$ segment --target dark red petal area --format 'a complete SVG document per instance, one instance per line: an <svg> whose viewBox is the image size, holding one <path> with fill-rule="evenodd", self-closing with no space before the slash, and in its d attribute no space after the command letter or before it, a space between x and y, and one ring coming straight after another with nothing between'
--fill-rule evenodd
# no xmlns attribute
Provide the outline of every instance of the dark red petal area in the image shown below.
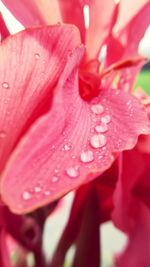
<svg viewBox="0 0 150 267"><path fill-rule="evenodd" d="M65 81L66 77L71 65L69 64L64 71L57 87L53 105L50 112L37 121L22 141L12 156L11 160L7 166L2 178L1 191L3 199L14 212L21 213L32 210L56 199L71 190L76 188L80 185L95 178L111 165L113 160L112 153L133 148L140 133L149 133L149 121L143 107L136 98L124 92L106 88L100 90L100 95L89 104L81 99L78 88L78 77L76 72L72 72L69 78Z"/></svg>
<svg viewBox="0 0 150 267"><path fill-rule="evenodd" d="M0 229L0 266L3 267L13 267L13 265L11 261L11 255L10 255L7 243L7 234L5 230L4 229Z"/></svg>
<svg viewBox="0 0 150 267"><path fill-rule="evenodd" d="M3 167L9 155L21 136L33 122L36 118L45 112L50 107L53 91L62 72L69 58L70 53L78 46L80 45L80 38L78 30L74 26L68 25L56 25L54 26L50 26L25 30L25 31L19 33L6 39L1 43L0 50L0 104L0 170Z"/></svg>
<svg viewBox="0 0 150 267"><path fill-rule="evenodd" d="M5 38L9 36L10 35L9 30L8 30L2 15L0 11L0 41Z"/></svg>

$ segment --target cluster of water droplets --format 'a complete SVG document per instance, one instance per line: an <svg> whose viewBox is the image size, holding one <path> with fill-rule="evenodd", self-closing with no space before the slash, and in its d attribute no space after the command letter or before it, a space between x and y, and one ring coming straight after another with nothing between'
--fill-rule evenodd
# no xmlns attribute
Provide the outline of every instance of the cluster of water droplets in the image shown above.
<svg viewBox="0 0 150 267"><path fill-rule="evenodd" d="M68 162L68 167L64 170L64 174L63 175L67 175L68 177L72 179L77 178L80 174L80 168L85 167L89 168L92 163L96 159L97 161L97 159L101 160L103 156L104 153L105 155L107 140L106 133L109 129L109 124L111 121L111 116L110 116L107 111L106 113L104 108L100 103L91 105L90 110L90 117L92 121L90 136L87 142L83 147L81 151L80 155L76 155L73 144L72 145L71 140L64 139L64 143L60 151L63 153L69 153L71 157L71 158ZM59 167L54 169L53 174L50 180L50 183L59 183L60 179L60 175L62 175L62 170ZM47 190L42 189L42 191L40 187L35 187L34 191L38 196L38 194L42 194L46 196L50 196L51 192ZM31 199L32 195L29 191L25 191L23 194L23 200L27 200ZM57 145L53 145L51 148L52 151L55 151Z"/></svg>

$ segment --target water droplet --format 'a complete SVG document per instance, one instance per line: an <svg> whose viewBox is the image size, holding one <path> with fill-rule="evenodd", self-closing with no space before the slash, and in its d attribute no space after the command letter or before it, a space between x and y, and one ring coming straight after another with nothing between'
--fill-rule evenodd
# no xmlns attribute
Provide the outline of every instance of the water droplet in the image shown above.
<svg viewBox="0 0 150 267"><path fill-rule="evenodd" d="M58 181L58 177L57 176L53 176L52 178L52 182L57 182Z"/></svg>
<svg viewBox="0 0 150 267"><path fill-rule="evenodd" d="M2 139L6 137L6 133L4 131L0 131L0 138Z"/></svg>
<svg viewBox="0 0 150 267"><path fill-rule="evenodd" d="M76 178L78 175L78 168L72 167L68 168L66 170L67 175L73 178Z"/></svg>
<svg viewBox="0 0 150 267"><path fill-rule="evenodd" d="M106 143L107 141L106 137L102 134L97 134L99 135L93 135L91 138L90 143L92 147L97 148L103 147Z"/></svg>
<svg viewBox="0 0 150 267"><path fill-rule="evenodd" d="M72 146L65 144L63 148L63 150L68 151L72 148L70 147Z"/></svg>
<svg viewBox="0 0 150 267"><path fill-rule="evenodd" d="M108 131L108 127L107 124L103 124L101 125L97 125L95 128L96 132L100 133L104 133L104 132Z"/></svg>
<svg viewBox="0 0 150 267"><path fill-rule="evenodd" d="M80 158L82 162L86 163L90 162L94 160L93 152L89 150L87 151L85 151L81 153Z"/></svg>
<svg viewBox="0 0 150 267"><path fill-rule="evenodd" d="M101 122L104 122L102 123L106 124L111 122L111 116L109 115L107 115L101 118Z"/></svg>
<svg viewBox="0 0 150 267"><path fill-rule="evenodd" d="M104 109L102 105L98 104L95 104L91 106L91 109L93 113L98 114L102 114L100 113L104 112Z"/></svg>
<svg viewBox="0 0 150 267"><path fill-rule="evenodd" d="M40 54L36 53L35 54L35 59L39 60L38 59L40 58Z"/></svg>
<svg viewBox="0 0 150 267"><path fill-rule="evenodd" d="M31 198L31 194L27 191L26 190L23 194L23 199L26 200L32 199Z"/></svg>
<svg viewBox="0 0 150 267"><path fill-rule="evenodd" d="M7 82L3 82L2 85L3 88L8 89L9 89L9 84Z"/></svg>
<svg viewBox="0 0 150 267"><path fill-rule="evenodd" d="M55 169L54 172L57 173L59 172L58 169Z"/></svg>
<svg viewBox="0 0 150 267"><path fill-rule="evenodd" d="M35 190L33 190L37 193L41 191L41 188L39 187L35 187Z"/></svg>

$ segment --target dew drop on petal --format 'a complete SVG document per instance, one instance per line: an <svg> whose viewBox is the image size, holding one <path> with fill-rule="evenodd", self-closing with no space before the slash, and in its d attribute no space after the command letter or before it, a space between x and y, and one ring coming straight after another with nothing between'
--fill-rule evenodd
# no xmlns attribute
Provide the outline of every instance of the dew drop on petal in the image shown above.
<svg viewBox="0 0 150 267"><path fill-rule="evenodd" d="M107 115L101 118L101 122L106 123L106 124L111 122L111 116L109 115Z"/></svg>
<svg viewBox="0 0 150 267"><path fill-rule="evenodd" d="M68 151L72 148L70 147L72 146L65 144L63 148L63 150Z"/></svg>
<svg viewBox="0 0 150 267"><path fill-rule="evenodd" d="M76 178L78 175L78 169L73 167L69 167L71 168L67 168L66 171L66 172L69 177Z"/></svg>
<svg viewBox="0 0 150 267"><path fill-rule="evenodd" d="M91 106L91 109L93 113L97 114L97 115L102 113L103 111L104 113L104 107L102 105L98 104L95 104Z"/></svg>
<svg viewBox="0 0 150 267"><path fill-rule="evenodd" d="M53 176L51 180L52 180L53 184L54 183L58 181L58 177L57 176Z"/></svg>
<svg viewBox="0 0 150 267"><path fill-rule="evenodd" d="M94 156L92 151L88 150L89 151L85 151L81 153L80 158L82 162L86 163L90 162L94 160Z"/></svg>
<svg viewBox="0 0 150 267"><path fill-rule="evenodd" d="M31 194L27 191L23 192L23 196L22 194L24 200L28 200L31 199Z"/></svg>
<svg viewBox="0 0 150 267"><path fill-rule="evenodd" d="M9 89L9 84L7 82L3 82L2 85L3 88L8 89Z"/></svg>
<svg viewBox="0 0 150 267"><path fill-rule="evenodd" d="M105 136L102 134L96 134L98 135L93 135L91 138L90 143L92 147L97 148L104 147L102 146L106 145L107 140Z"/></svg>
<svg viewBox="0 0 150 267"><path fill-rule="evenodd" d="M104 132L108 131L108 127L107 124L100 124L102 125L97 125L95 128L96 132L100 133L104 133Z"/></svg>
<svg viewBox="0 0 150 267"><path fill-rule="evenodd" d="M37 61L40 57L39 53L35 53L35 59L37 59Z"/></svg>

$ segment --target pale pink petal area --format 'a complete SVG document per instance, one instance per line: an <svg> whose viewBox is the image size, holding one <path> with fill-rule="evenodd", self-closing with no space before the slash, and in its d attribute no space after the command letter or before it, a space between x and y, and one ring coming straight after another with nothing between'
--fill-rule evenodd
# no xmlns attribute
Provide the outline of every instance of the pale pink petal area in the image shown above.
<svg viewBox="0 0 150 267"><path fill-rule="evenodd" d="M81 36L82 43L83 42L85 42L85 32L86 32L84 20L84 15L83 10L85 3L86 5L87 0L78 0L74 1L68 0L59 0L60 11L61 13L63 22L68 23L74 24L75 25L79 28Z"/></svg>
<svg viewBox="0 0 150 267"><path fill-rule="evenodd" d="M108 42L106 64L107 66L113 63L118 60L125 59L138 55L138 50L139 44L146 30L150 23L150 1L140 1L139 3L139 7L134 4L132 8L132 3L131 3L127 1L127 5L131 5L131 13L128 22L126 26L123 24L119 31L115 32L116 27L115 29L114 27L114 35L109 37ZM118 86L119 87L127 91L131 91L133 88L134 82L137 75L144 63L144 61L138 65L134 67L131 69L126 68L126 69L121 71ZM120 13L122 14L123 5L124 7L124 10L129 9L130 12L130 8L125 7L123 4L123 2L126 3L126 1L122 1L120 4ZM129 13L124 11L124 14ZM121 7L122 4L122 9ZM118 22L119 24L119 19Z"/></svg>
<svg viewBox="0 0 150 267"><path fill-rule="evenodd" d="M20 22L26 27L45 24L55 24L62 21L59 8L59 4L57 0L34 0L30 1L26 0L17 0L13 1L7 0L2 0L2 1L5 5Z"/></svg>
<svg viewBox="0 0 150 267"><path fill-rule="evenodd" d="M130 22L134 17L135 16L139 13L144 6L146 4L150 1L148 0L136 0L136 4L135 1L125 0L121 0L119 4L119 12L118 16L117 21L114 28L114 32L117 33L123 29L126 28L127 24L130 23ZM143 21L144 23L144 18Z"/></svg>
<svg viewBox="0 0 150 267"><path fill-rule="evenodd" d="M95 58L97 55L106 38L109 34L112 27L112 23L114 19L114 14L116 7L115 2L112 0L103 0L99 1L95 0L91 0L90 2L89 0L89 13L90 11L89 18L89 23L90 21L89 27L87 30L86 42L87 46L88 56L89 59Z"/></svg>
<svg viewBox="0 0 150 267"><path fill-rule="evenodd" d="M69 58L70 53L78 46L80 46L80 38L78 30L76 27L68 25L69 26L54 25L56 26L48 26L39 28L29 29L19 33L6 39L1 43L0 50L0 97L1 101L0 110L0 160L0 168L2 169L10 153L18 141L18 138L25 133L29 126L33 123L35 119L48 110L51 104L52 96L54 89Z"/></svg>
<svg viewBox="0 0 150 267"><path fill-rule="evenodd" d="M77 73L73 71L69 78L66 79L68 72L71 72L71 64L68 63L57 86L53 104L49 112L36 122L17 147L2 176L1 193L4 201L15 213L21 213L32 210L54 200L80 185L89 181L95 178L111 165L113 160L112 153L133 148L137 140L137 136L142 133L148 133L150 128L148 119L143 107L136 98L122 91L105 88L100 90L99 97L95 98L91 103L83 101L79 94ZM76 60L74 54L70 60Z"/></svg>

